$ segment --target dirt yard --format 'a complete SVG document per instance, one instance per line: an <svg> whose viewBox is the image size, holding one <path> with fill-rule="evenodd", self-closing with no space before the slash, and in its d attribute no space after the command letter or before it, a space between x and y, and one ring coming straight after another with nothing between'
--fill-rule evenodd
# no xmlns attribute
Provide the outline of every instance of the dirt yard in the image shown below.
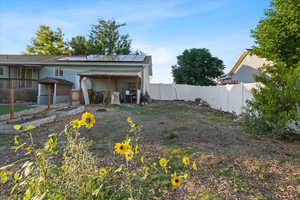
<svg viewBox="0 0 300 200"><path fill-rule="evenodd" d="M200 169L197 177L192 177L191 183L186 186L189 190L209 193L211 197L226 199L251 199L261 200L276 199L280 200L287 199L293 200L300 199L300 142L289 143L268 138L256 138L246 133L241 124L234 116L190 103L180 102L158 102L144 106L109 106L105 107L99 106L87 106L87 110L95 114L96 118L96 124L91 130L82 130L82 136L87 138L93 142L92 150L102 162L113 154L113 144L122 140L127 129L126 117L130 116L145 128L142 133L146 150L152 154L159 154L169 152L175 149L181 149L198 161ZM34 138L39 143L45 142L48 134L61 131L65 123L75 118L79 118L79 115L71 118L66 118L34 130ZM7 136L0 136L0 166L19 160L20 156L8 148L13 137Z"/></svg>

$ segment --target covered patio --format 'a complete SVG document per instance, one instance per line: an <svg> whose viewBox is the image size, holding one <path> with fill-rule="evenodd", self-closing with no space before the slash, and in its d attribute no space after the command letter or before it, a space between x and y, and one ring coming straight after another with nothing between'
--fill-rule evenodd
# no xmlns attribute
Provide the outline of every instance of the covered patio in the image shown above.
<svg viewBox="0 0 300 200"><path fill-rule="evenodd" d="M83 95L85 104L117 104L124 103L139 104L140 100L141 93L142 75L142 71L105 71L92 70L88 71L84 71L77 74L80 76L80 87L82 90Z"/></svg>

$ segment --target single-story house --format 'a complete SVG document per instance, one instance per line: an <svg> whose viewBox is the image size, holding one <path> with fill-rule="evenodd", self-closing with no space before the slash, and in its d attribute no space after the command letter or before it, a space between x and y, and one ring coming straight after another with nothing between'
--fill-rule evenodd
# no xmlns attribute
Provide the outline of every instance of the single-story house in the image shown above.
<svg viewBox="0 0 300 200"><path fill-rule="evenodd" d="M84 89L94 93L106 91L124 93L125 90L127 95L131 95L130 92L136 95L141 94L145 94L152 75L152 56L130 55L107 56L101 55L79 56L51 56L29 55L0 55L0 102L8 102L9 88L15 88L15 99L18 101L28 101L37 102L42 96L46 95L46 87L51 86L51 96L60 93L60 98L52 98L53 103L58 103L59 100L64 101L68 101L71 94L65 94L68 90L64 90L65 87L72 87L73 90L80 90ZM55 85L60 86L60 91L58 92Z"/></svg>
<svg viewBox="0 0 300 200"><path fill-rule="evenodd" d="M232 68L229 73L223 76L219 79L219 82L228 83L238 84L239 83L251 83L256 82L255 79L255 75L256 77L259 73L259 68L267 64L272 64L272 62L268 61L264 58L259 57L255 55L251 55L249 51L245 50L240 56Z"/></svg>

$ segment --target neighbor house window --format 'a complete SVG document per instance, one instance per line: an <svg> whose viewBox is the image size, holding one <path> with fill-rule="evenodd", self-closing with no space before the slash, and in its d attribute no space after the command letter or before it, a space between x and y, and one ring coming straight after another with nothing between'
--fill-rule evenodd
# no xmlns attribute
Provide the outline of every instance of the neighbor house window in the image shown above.
<svg viewBox="0 0 300 200"><path fill-rule="evenodd" d="M3 67L0 67L0 76L3 75L4 75L4 71Z"/></svg>
<svg viewBox="0 0 300 200"><path fill-rule="evenodd" d="M62 68L61 67L57 67L55 70L55 76L63 76L64 73Z"/></svg>

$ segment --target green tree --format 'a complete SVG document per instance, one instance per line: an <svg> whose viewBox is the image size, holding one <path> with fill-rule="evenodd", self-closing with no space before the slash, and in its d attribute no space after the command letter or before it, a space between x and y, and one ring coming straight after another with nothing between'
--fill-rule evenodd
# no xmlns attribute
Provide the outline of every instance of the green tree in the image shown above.
<svg viewBox="0 0 300 200"><path fill-rule="evenodd" d="M114 20L109 20L107 21L100 19L96 25L92 25L90 32L89 39L90 54L113 55L127 55L131 53L131 41L128 34L123 35L119 33L119 28L120 28L126 25L127 24L121 24Z"/></svg>
<svg viewBox="0 0 300 200"><path fill-rule="evenodd" d="M90 51L90 48L88 40L83 36L75 36L77 37L73 37L69 43L70 47L71 47L71 51L72 55L89 55Z"/></svg>
<svg viewBox="0 0 300 200"><path fill-rule="evenodd" d="M261 20L256 28L252 32L252 36L256 39L252 52L261 57L273 62L273 64L264 66L260 69L261 73L255 79L263 85L254 91L254 96L253 100L249 102L249 119L264 124L264 129L277 135L286 137L295 131L288 128L290 124L299 119L297 112L297 105L300 101L300 14L300 0L273 0L269 9L265 13L266 16ZM252 124L253 128L257 124Z"/></svg>
<svg viewBox="0 0 300 200"><path fill-rule="evenodd" d="M60 28L57 28L57 31L52 31L50 27L48 26L41 25L36 33L36 37L31 40L31 44L27 46L25 54L34 55L66 55L70 54L67 43L64 41L63 34Z"/></svg>
<svg viewBox="0 0 300 200"><path fill-rule="evenodd" d="M204 86L209 85L215 85L214 79L222 75L224 67L223 61L216 57L213 57L209 51L209 50L204 48L200 49L192 48L194 49L185 50L181 55L177 56L177 65L172 66L172 70L174 81L178 84L202 85Z"/></svg>
<svg viewBox="0 0 300 200"><path fill-rule="evenodd" d="M252 35L255 39L256 44L253 49L253 53L274 62L282 62L288 65L286 67L292 67L300 61L300 0L273 0L271 3L271 7L265 11L265 17L262 19L254 30L252 30Z"/></svg>

